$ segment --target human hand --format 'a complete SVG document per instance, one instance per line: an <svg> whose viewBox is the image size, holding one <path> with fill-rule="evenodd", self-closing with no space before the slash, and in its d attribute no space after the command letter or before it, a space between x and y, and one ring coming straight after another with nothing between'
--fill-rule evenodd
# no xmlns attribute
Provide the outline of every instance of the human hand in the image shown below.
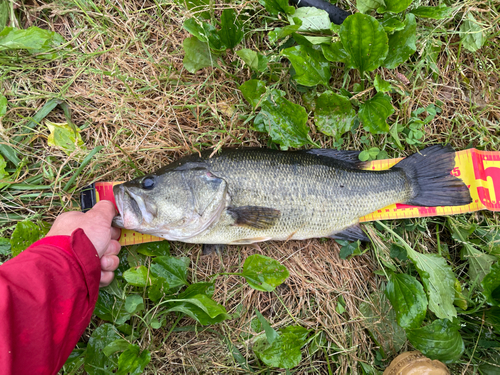
<svg viewBox="0 0 500 375"><path fill-rule="evenodd" d="M114 272L119 264L119 259L116 255L120 252L121 246L118 241L121 230L110 226L113 218L116 214L116 210L112 202L103 200L97 203L92 209L85 213L79 212L66 212L57 217L47 236L66 235L70 235L76 229L81 228L85 233L94 246L99 256L101 264L101 272L100 287L106 286L110 284L114 277Z"/></svg>

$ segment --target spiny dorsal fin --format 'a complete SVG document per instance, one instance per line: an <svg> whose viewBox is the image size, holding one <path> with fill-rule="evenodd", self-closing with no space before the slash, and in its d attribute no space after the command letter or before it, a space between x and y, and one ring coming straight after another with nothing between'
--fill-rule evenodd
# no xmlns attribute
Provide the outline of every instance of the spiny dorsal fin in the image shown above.
<svg viewBox="0 0 500 375"><path fill-rule="evenodd" d="M234 225L247 226L258 229L266 229L272 227L280 217L281 213L280 211L275 209L266 207L258 206L242 206L240 207L229 207L227 210L229 214L233 217L235 221Z"/></svg>
<svg viewBox="0 0 500 375"><path fill-rule="evenodd" d="M359 160L360 151L350 151L331 149L312 149L305 151L306 153L320 156L332 158L345 163L352 168L356 168L361 169L367 164Z"/></svg>

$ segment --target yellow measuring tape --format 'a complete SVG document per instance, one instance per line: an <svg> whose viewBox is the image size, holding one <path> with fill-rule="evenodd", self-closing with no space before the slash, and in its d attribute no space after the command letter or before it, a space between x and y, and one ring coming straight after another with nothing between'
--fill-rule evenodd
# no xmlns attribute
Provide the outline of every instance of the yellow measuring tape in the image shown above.
<svg viewBox="0 0 500 375"><path fill-rule="evenodd" d="M481 151L473 149L456 152L455 167L450 173L462 179L469 189L473 201L470 205L460 206L432 207L409 206L402 204L391 205L360 218L361 222L380 220L413 218L417 217L440 216L472 212L485 209L492 211L500 211L500 174L500 152ZM121 245L130 245L164 240L155 236L143 234L129 230L122 230L120 241ZM95 184L96 202L100 200L109 200L114 202L112 187L121 182L100 182ZM402 159L373 160L365 169L380 170L389 169Z"/></svg>

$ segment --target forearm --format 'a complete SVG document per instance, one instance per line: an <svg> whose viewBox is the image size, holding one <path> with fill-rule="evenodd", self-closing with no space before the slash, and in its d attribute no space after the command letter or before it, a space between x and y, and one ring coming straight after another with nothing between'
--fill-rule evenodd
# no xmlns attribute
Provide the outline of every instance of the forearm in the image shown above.
<svg viewBox="0 0 500 375"><path fill-rule="evenodd" d="M82 230L78 229L70 236L61 236L47 237L39 241L13 259L0 266L0 374L54 374L61 368L83 332L89 323L98 295L101 267L98 255L93 245Z"/></svg>

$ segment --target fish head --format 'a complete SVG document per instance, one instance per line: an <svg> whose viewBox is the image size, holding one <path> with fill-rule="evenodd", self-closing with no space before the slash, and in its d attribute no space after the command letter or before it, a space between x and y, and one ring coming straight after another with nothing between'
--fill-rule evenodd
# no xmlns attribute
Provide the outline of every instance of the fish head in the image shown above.
<svg viewBox="0 0 500 375"><path fill-rule="evenodd" d="M194 169L171 170L147 175L113 187L116 203L120 215L114 219L114 225L120 227L158 236L171 240L186 240L200 233L206 229L219 218L227 203L227 185L225 180L214 175L205 168L192 168Z"/></svg>

